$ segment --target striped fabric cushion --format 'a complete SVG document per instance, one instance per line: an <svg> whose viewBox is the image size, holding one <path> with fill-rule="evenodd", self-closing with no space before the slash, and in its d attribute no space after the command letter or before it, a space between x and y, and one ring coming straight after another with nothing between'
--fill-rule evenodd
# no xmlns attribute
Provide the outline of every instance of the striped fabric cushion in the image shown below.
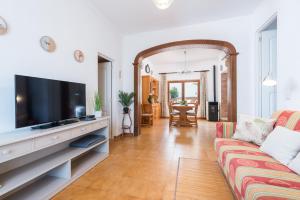
<svg viewBox="0 0 300 200"><path fill-rule="evenodd" d="M290 111L284 110L286 111L279 111L274 113L273 116L275 118L277 118L277 122L276 122L275 126L282 126L288 128L292 130L299 131L300 133L300 112L298 111Z"/></svg>
<svg viewBox="0 0 300 200"><path fill-rule="evenodd" d="M272 118L276 119L276 123L275 126L282 126L288 128L292 130L299 131L300 133L300 112L298 111L293 111L286 110L282 111L279 111L275 112L272 116ZM216 136L218 138L231 138L233 135L235 131L236 127L236 123L234 122L220 122L216 123L216 131L217 129Z"/></svg>
<svg viewBox="0 0 300 200"><path fill-rule="evenodd" d="M233 135L235 131L236 127L236 123L232 122L220 122L216 123L216 131L217 129L216 137L219 138L231 138Z"/></svg>
<svg viewBox="0 0 300 200"><path fill-rule="evenodd" d="M300 177L285 166L281 164L266 154L260 151L258 146L246 142L230 139L217 138L215 141L215 148L218 155L218 161L224 172L227 178L229 183L236 195L237 199L244 200L261 200L298 199L300 200Z"/></svg>

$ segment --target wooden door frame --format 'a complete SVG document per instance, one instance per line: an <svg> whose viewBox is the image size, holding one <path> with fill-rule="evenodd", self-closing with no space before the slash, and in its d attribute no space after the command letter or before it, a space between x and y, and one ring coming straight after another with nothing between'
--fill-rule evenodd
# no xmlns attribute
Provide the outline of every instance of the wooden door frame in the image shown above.
<svg viewBox="0 0 300 200"><path fill-rule="evenodd" d="M133 63L134 69L134 90L135 94L134 103L134 135L136 136L140 135L141 125L141 117L140 98L141 91L140 87L141 83L140 76L141 72L141 68L139 67L144 59L153 55L168 51L173 50L192 47L197 47L211 49L216 49L221 50L225 52L229 61L230 65L228 69L228 121L236 121L237 117L237 57L238 53L234 45L226 41L214 40L203 40L189 40L177 41L159 45L150 48L142 51L136 55L135 59Z"/></svg>

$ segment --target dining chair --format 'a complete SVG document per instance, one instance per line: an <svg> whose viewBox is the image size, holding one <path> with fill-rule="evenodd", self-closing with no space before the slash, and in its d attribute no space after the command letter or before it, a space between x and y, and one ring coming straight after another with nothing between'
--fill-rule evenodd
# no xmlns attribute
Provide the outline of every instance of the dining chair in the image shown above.
<svg viewBox="0 0 300 200"><path fill-rule="evenodd" d="M170 115L169 120L169 126L176 125L177 122L179 121L180 113L179 111L175 111L173 108L173 103L170 101L168 105L169 111L169 117Z"/></svg>
<svg viewBox="0 0 300 200"><path fill-rule="evenodd" d="M198 108L199 104L197 99L194 103L194 107L195 106L193 110L187 112L187 115L190 120L190 121L192 125L196 125L197 128L198 126L198 116L197 118L198 112Z"/></svg>
<svg viewBox="0 0 300 200"><path fill-rule="evenodd" d="M142 116L141 125L144 126L152 126L153 124L153 109L151 104L142 104L142 114L141 118Z"/></svg>

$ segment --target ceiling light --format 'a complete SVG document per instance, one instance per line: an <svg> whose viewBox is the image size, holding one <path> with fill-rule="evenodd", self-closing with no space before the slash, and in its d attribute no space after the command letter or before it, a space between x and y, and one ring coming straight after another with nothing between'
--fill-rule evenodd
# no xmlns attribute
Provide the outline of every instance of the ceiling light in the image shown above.
<svg viewBox="0 0 300 200"><path fill-rule="evenodd" d="M264 86L272 87L277 85L277 81L271 78L272 77L268 74L264 79L262 83Z"/></svg>
<svg viewBox="0 0 300 200"><path fill-rule="evenodd" d="M193 72L190 70L188 70L188 66L187 55L187 50L184 50L185 61L184 66L184 70L178 73L183 74L188 74Z"/></svg>
<svg viewBox="0 0 300 200"><path fill-rule="evenodd" d="M153 0L153 1L157 8L161 9L162 10L166 9L170 7L174 0Z"/></svg>

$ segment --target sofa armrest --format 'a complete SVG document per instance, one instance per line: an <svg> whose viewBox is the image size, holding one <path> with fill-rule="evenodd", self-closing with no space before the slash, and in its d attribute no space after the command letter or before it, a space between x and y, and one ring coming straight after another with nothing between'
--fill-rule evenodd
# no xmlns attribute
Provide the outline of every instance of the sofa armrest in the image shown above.
<svg viewBox="0 0 300 200"><path fill-rule="evenodd" d="M216 125L216 137L219 138L231 138L233 135L235 131L236 127L236 123L234 122L218 122Z"/></svg>

